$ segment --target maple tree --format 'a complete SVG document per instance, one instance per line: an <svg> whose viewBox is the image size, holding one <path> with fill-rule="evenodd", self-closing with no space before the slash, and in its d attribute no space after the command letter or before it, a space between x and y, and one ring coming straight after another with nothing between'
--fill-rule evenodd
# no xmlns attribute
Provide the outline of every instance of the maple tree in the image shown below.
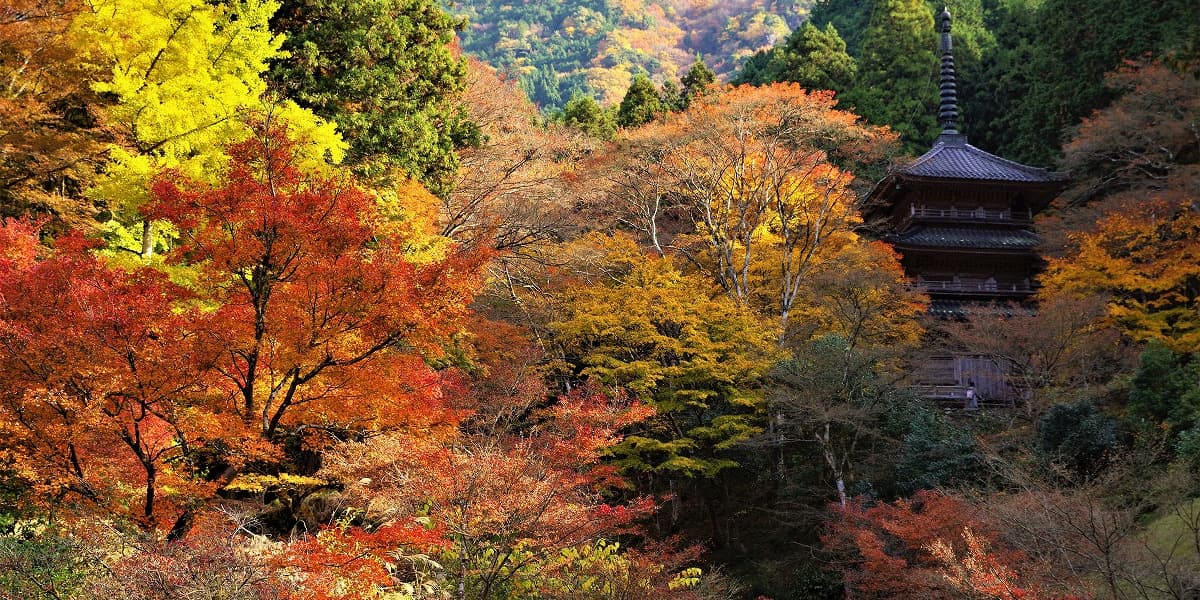
<svg viewBox="0 0 1200 600"><path fill-rule="evenodd" d="M822 537L826 550L846 558L841 567L846 584L856 592L868 597L960 598L964 596L1003 599L1067 599L1075 597L1064 581L1042 571L1044 567L1020 551L1006 545L1001 531L987 521L984 514L955 497L932 491L920 491L912 499L866 506L859 499L833 509L828 532Z"/></svg>
<svg viewBox="0 0 1200 600"><path fill-rule="evenodd" d="M654 508L651 500L643 497L626 504L609 504L604 494L622 483L610 467L599 462L602 452L618 440L617 430L650 414L647 408L620 398L609 399L595 389L581 388L532 413L523 431L506 434L492 430L488 435L459 434L442 439L399 433L377 437L362 443L341 445L327 454L325 474L348 482L347 495L358 500L365 519L407 531L408 540L395 539L379 548L380 552L393 551L398 546L419 549L441 548L440 555L452 563L446 575L453 580L457 598L494 598L509 586L537 579L540 569L565 549L586 546L630 528L633 520Z"/></svg>
<svg viewBox="0 0 1200 600"><path fill-rule="evenodd" d="M402 222L390 221L373 197L346 179L301 171L302 145L288 139L285 126L261 123L255 136L230 147L231 164L218 186L192 181L178 173L163 174L153 186L154 201L145 208L148 217L171 222L181 240L166 262L193 266L204 300L213 304L199 334L222 351L215 368L227 387L224 409L269 440L282 428L361 429L401 424L430 425L453 423L439 392L439 376L422 357L439 353L439 343L455 329L478 285L479 267L486 253L462 253L449 246L420 262L409 255L411 241Z"/></svg>
<svg viewBox="0 0 1200 600"><path fill-rule="evenodd" d="M161 491L168 488L176 509L207 490L191 482L187 438L198 417L188 399L202 387L202 376L211 357L187 327L188 312L175 309L191 295L158 272L146 268L129 272L107 268L79 238L62 238L48 256L37 258L37 227L25 222L6 222L0 229L6 252L0 264L0 375L5 384L0 406L0 430L5 431L4 459L49 503L83 499L102 511L128 512L152 528L161 514Z"/></svg>
<svg viewBox="0 0 1200 600"><path fill-rule="evenodd" d="M662 250L664 242L657 238L665 206L689 219L696 230L691 236L678 236L669 244L673 250L686 254L736 300L775 314L785 335L789 330L789 318L815 267L860 241L853 230L859 220L851 170L878 159L890 149L894 138L883 130L862 125L853 114L836 110L832 93L806 91L795 85L778 84L759 88L744 86L697 99L688 111L630 134L630 151L642 168L621 170L613 194L625 197L621 210Z"/></svg>
<svg viewBox="0 0 1200 600"><path fill-rule="evenodd" d="M45 227L54 230L93 227L98 208L83 197L83 191L90 186L105 149L105 142L111 140L111 131L104 127L103 103L86 83L91 72L70 44L69 29L73 19L84 8L82 3L69 0L39 1L15 0L0 7L0 78L4 83L0 93L0 216L15 217L28 212L53 218Z"/></svg>

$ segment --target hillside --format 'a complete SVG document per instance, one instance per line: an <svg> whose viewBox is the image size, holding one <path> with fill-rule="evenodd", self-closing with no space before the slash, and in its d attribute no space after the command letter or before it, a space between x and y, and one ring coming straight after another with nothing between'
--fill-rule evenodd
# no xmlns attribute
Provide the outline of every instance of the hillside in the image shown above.
<svg viewBox="0 0 1200 600"><path fill-rule="evenodd" d="M468 19L467 29L460 35L463 48L468 52L516 76L529 97L543 108L562 106L576 92L592 94L607 105L619 101L636 71L645 70L658 82L680 77L698 54L722 77L731 74L751 54L772 47L805 19L814 0L569 0L554 3L466 0L446 3L451 13Z"/></svg>

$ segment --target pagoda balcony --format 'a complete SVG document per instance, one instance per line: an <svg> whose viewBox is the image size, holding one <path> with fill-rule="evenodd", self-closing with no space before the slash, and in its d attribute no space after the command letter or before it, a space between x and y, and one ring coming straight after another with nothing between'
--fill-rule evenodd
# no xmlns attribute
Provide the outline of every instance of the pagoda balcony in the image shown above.
<svg viewBox="0 0 1200 600"><path fill-rule="evenodd" d="M993 296L998 295L1027 295L1033 292L1032 286L1027 281L1015 282L999 282L991 278L982 279L976 278L957 278L953 280L930 280L919 278L912 284L918 289L927 293L946 293Z"/></svg>
<svg viewBox="0 0 1200 600"><path fill-rule="evenodd" d="M967 209L951 207L947 208L941 208L922 206L910 206L909 220L922 219L958 221L1028 223L1032 221L1032 211L1014 211L1007 209L987 209L983 208Z"/></svg>

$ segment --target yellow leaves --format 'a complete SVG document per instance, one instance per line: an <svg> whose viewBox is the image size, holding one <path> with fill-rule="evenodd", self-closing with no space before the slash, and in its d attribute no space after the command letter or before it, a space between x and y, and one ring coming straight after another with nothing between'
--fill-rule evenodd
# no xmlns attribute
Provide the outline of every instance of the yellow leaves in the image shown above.
<svg viewBox="0 0 1200 600"><path fill-rule="evenodd" d="M1075 234L1071 239L1075 247L1073 254L1052 260L1043 282L1048 294L1060 293L1078 297L1094 294L1108 294L1108 318L1128 335L1139 341L1159 339L1177 351L1189 351L1200 346L1200 291L1197 284L1200 277L1200 218L1190 198L1132 201L1101 219L1095 231Z"/></svg>
<svg viewBox="0 0 1200 600"><path fill-rule="evenodd" d="M289 136L297 141L302 167L318 171L329 161L340 161L345 149L333 126L292 103L265 100L266 85L261 77L270 59L280 57L282 38L269 32L268 21L279 3L265 0L242 0L217 4L196 0L93 0L91 10L80 13L71 27L72 42L84 59L106 73L91 85L95 91L115 97L117 102L109 108L110 121L124 132L131 146L110 148L111 163L90 195L116 209L119 219L126 223L141 219L136 210L148 200L147 184L150 178L165 169L176 169L192 180L215 181L226 169L225 147L252 134L247 124L256 119L287 122Z"/></svg>
<svg viewBox="0 0 1200 600"><path fill-rule="evenodd" d="M317 478L287 473L282 473L277 476L250 473L239 475L224 487L224 491L261 494L271 489L288 489L311 488L329 484L326 480Z"/></svg>

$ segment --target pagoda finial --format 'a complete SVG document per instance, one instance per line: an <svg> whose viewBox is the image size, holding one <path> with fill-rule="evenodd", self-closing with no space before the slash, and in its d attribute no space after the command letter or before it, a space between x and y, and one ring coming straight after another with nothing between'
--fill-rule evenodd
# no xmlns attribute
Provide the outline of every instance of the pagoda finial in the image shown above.
<svg viewBox="0 0 1200 600"><path fill-rule="evenodd" d="M944 133L958 134L957 127L958 115L956 82L950 30L951 26L951 17L948 7L944 7L939 17L941 63L940 74L940 102L938 118Z"/></svg>

